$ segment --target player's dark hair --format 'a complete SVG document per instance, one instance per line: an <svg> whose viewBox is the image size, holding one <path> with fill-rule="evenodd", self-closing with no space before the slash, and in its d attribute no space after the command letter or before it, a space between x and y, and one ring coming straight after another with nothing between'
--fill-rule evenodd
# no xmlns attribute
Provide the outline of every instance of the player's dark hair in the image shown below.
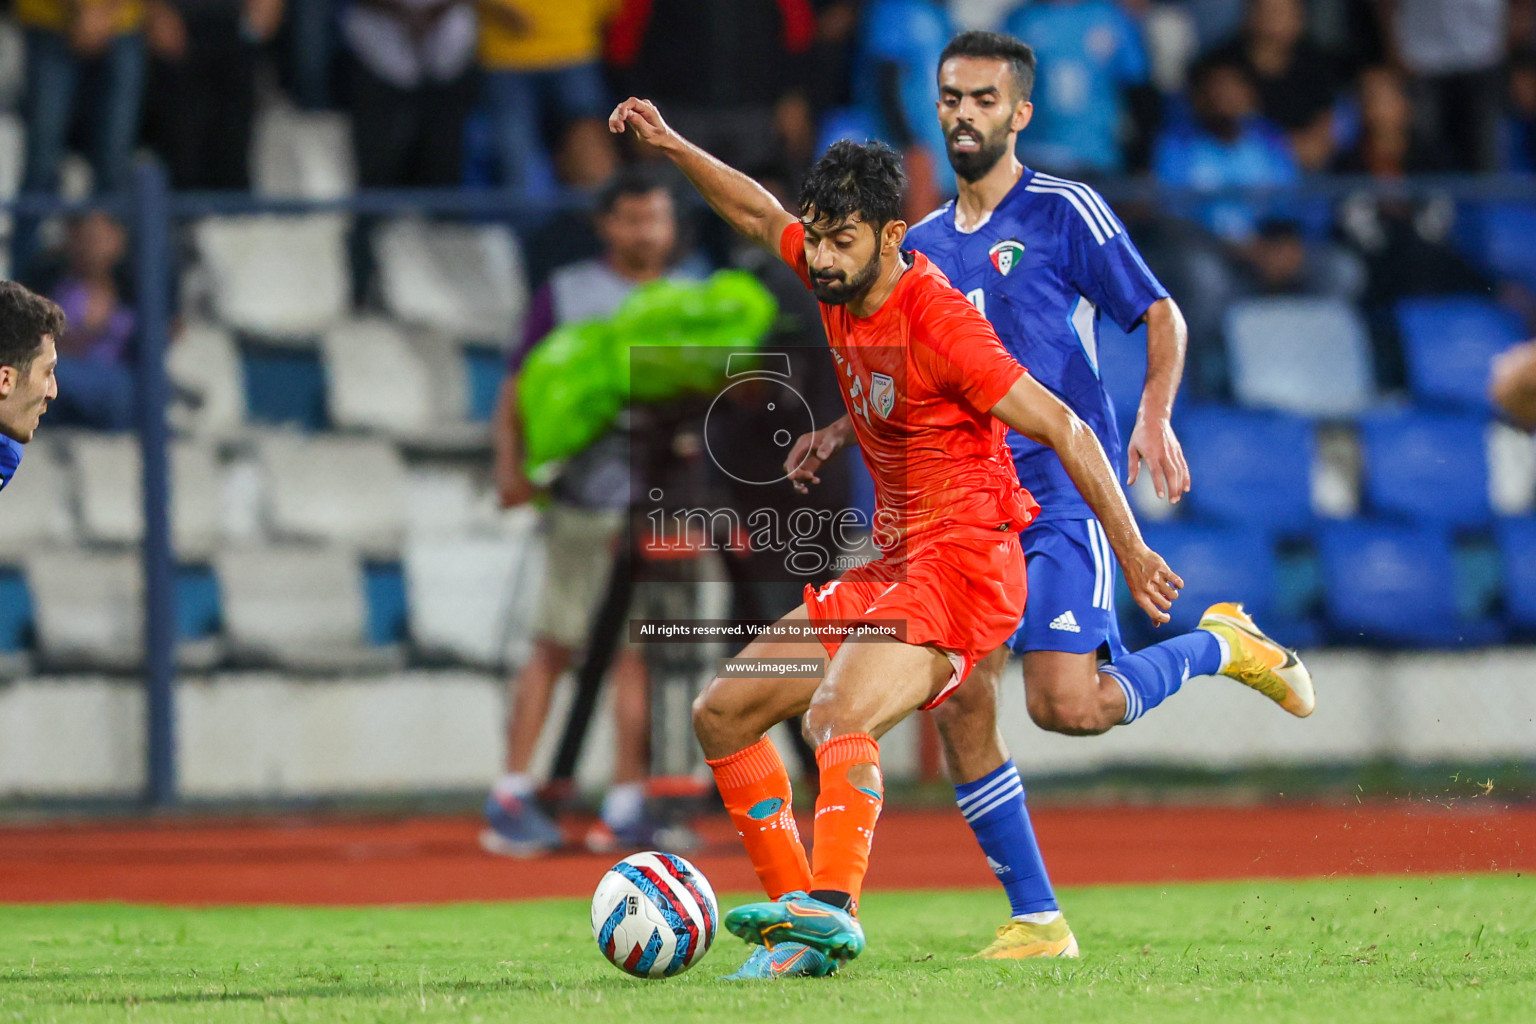
<svg viewBox="0 0 1536 1024"><path fill-rule="evenodd" d="M891 147L877 141L860 144L847 139L834 143L812 167L804 180L799 197L801 212L832 223L843 222L856 214L878 233L888 223L899 218L907 181L900 157Z"/></svg>
<svg viewBox="0 0 1536 1024"><path fill-rule="evenodd" d="M1036 57L1032 47L1013 36L1002 33L983 31L967 31L952 38L941 53L939 67L952 58L960 57L1007 61L1018 92L1018 101L1028 101L1031 96L1036 70Z"/></svg>
<svg viewBox="0 0 1536 1024"><path fill-rule="evenodd" d="M39 352L43 338L51 334L57 342L62 336L65 323L64 313L56 303L31 291L15 281L0 281L0 365L9 365L25 373Z"/></svg>
<svg viewBox="0 0 1536 1024"><path fill-rule="evenodd" d="M629 166L619 170L601 187L596 198L596 212L600 217L610 214L621 199L650 195L658 191L670 192L668 185L654 172L639 166Z"/></svg>

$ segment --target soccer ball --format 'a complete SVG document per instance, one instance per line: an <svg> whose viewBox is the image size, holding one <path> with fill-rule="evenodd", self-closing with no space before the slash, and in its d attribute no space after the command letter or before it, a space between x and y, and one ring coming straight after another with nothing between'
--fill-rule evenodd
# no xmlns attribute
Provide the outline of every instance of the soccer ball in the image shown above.
<svg viewBox="0 0 1536 1024"><path fill-rule="evenodd" d="M590 911L593 934L601 953L619 969L640 978L665 978L689 969L702 958L712 942L718 925L718 903L709 882L692 864L677 855L647 851L626 857L606 872L595 891Z"/></svg>

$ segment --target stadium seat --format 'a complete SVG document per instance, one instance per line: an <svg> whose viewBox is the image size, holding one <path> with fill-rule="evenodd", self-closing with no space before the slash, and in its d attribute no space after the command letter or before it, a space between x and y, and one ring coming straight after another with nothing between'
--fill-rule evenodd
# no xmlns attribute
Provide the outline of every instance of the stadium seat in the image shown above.
<svg viewBox="0 0 1536 1024"><path fill-rule="evenodd" d="M1494 423L1487 434L1490 496L1495 513L1504 516L1521 516L1536 511L1536 437L1501 423Z"/></svg>
<svg viewBox="0 0 1536 1024"><path fill-rule="evenodd" d="M321 339L329 415L333 426L383 432L397 437L425 432L435 420L429 374L419 351L410 343L397 325L382 318L348 320L331 328Z"/></svg>
<svg viewBox="0 0 1536 1024"><path fill-rule="evenodd" d="M532 517L525 517L522 530L513 536L432 534L414 535L405 547L404 564L410 634L415 648L428 657L448 659L493 669L502 667L508 661L508 648L526 641L534 610L530 603L538 588L532 585L542 571L543 552L532 529Z"/></svg>
<svg viewBox="0 0 1536 1024"><path fill-rule="evenodd" d="M1325 585L1325 607L1335 641L1346 644L1383 644L1429 647L1477 646L1497 643L1503 636L1497 622L1463 620L1458 613L1456 569L1451 541L1445 530L1426 526L1405 526L1360 520L1323 525L1318 535Z"/></svg>
<svg viewBox="0 0 1536 1024"><path fill-rule="evenodd" d="M56 455L57 445L41 432L29 445L15 478L0 495L0 514L3 518L4 529L0 529L0 561L14 562L23 554L55 546L67 545L76 538L75 524L71 511L68 474Z"/></svg>
<svg viewBox="0 0 1536 1024"><path fill-rule="evenodd" d="M1498 275L1518 279L1530 287L1536 287L1536 247L1531 246L1531 239L1536 237L1536 205L1528 202L1492 202L1469 205L1463 213L1464 224L1460 233L1469 243L1474 260Z"/></svg>
<svg viewBox="0 0 1536 1024"><path fill-rule="evenodd" d="M74 484L83 538L94 543L127 545L139 543L143 535L143 514L141 493L142 461L138 439L129 435L81 435L71 445ZM171 515L173 543L179 556L195 560L206 559L218 545L222 531L218 458L210 444L193 441L178 441L171 444Z"/></svg>
<svg viewBox="0 0 1536 1024"><path fill-rule="evenodd" d="M246 384L239 351L230 333L212 324L194 323L182 328L167 352L167 371L183 403L172 409L172 423L181 431L223 440L236 436L244 424L246 412Z"/></svg>
<svg viewBox="0 0 1536 1024"><path fill-rule="evenodd" d="M0 203L8 201L18 193L23 172L25 148L25 131L21 119L15 114L0 112ZM10 235L10 215L8 211L0 211L0 239ZM2 256L8 259L9 245L5 245L6 253ZM4 61L0 59L0 69L5 67ZM0 111L5 109L4 103L0 101ZM8 272L3 276L10 277Z"/></svg>
<svg viewBox="0 0 1536 1024"><path fill-rule="evenodd" d="M1491 519L1486 442L1487 422L1479 416L1437 414L1413 411L1398 411L1367 416L1360 425L1363 460L1364 495L1374 513L1431 523L1467 527L1486 525Z"/></svg>
<svg viewBox="0 0 1536 1024"><path fill-rule="evenodd" d="M355 191L357 176L352 157L351 127L349 119L343 113L322 111L304 112L280 101L265 105L257 120L253 134L251 167L254 190L263 196L325 200L346 197Z"/></svg>
<svg viewBox="0 0 1536 1024"><path fill-rule="evenodd" d="M1172 622L1154 631L1144 613L1132 603L1124 609L1139 619L1138 628L1150 642L1193 629L1208 606L1221 601L1240 601L1252 615L1264 623L1273 610L1276 564L1271 544L1260 530L1172 523L1146 525L1146 542L1159 553L1186 584L1171 612Z"/></svg>
<svg viewBox="0 0 1536 1024"><path fill-rule="evenodd" d="M1462 408L1486 411L1491 408L1486 391L1491 361L1500 352L1522 340L1524 327L1518 315L1477 297L1405 299L1396 307L1396 317L1406 354L1411 388L1418 399Z"/></svg>
<svg viewBox="0 0 1536 1024"><path fill-rule="evenodd" d="M336 546L284 545L261 548L232 549L221 552L214 561L230 655L241 662L279 665L292 670L334 672L382 669L398 665L401 657L397 649L372 647L366 643L366 612L363 573L357 557Z"/></svg>
<svg viewBox="0 0 1536 1024"><path fill-rule="evenodd" d="M1311 416L1348 417L1365 411L1376 397L1366 327L1359 313L1345 301L1335 298L1258 298L1234 303L1225 316L1225 333L1235 394L1242 404Z"/></svg>
<svg viewBox="0 0 1536 1024"><path fill-rule="evenodd" d="M39 662L54 670L87 669L126 671L138 668L143 653L143 574L137 552L101 553L75 549L33 554L25 560L25 572L34 607Z"/></svg>
<svg viewBox="0 0 1536 1024"><path fill-rule="evenodd" d="M284 540L326 541L345 545L369 557L387 560L397 558L405 527L406 475L403 462L392 444L382 439L349 436L276 434L259 441L258 452L266 485L267 521L274 537Z"/></svg>
<svg viewBox="0 0 1536 1024"><path fill-rule="evenodd" d="M349 308L351 284L346 247L347 219L332 213L296 216L266 215L204 218L193 229L196 248L210 276L214 308L220 321L232 328L268 338L298 342L314 338L342 318Z"/></svg>
<svg viewBox="0 0 1536 1024"><path fill-rule="evenodd" d="M499 347L509 343L526 307L527 291L520 250L512 231L504 225L482 225L434 222L419 218L402 218L378 226L373 233L373 246L385 303L392 315L411 324L437 329L457 339L488 342Z"/></svg>
<svg viewBox="0 0 1536 1024"><path fill-rule="evenodd" d="M1120 329L1110 318L1101 315L1098 320L1098 363L1100 376L1111 399L1122 435L1127 437L1134 425L1145 381L1146 367L1146 328L1143 324L1128 334Z"/></svg>
<svg viewBox="0 0 1536 1024"><path fill-rule="evenodd" d="M247 340L241 344L241 361L246 390L245 400L251 421L271 425L289 425L305 430L323 430L329 425L324 369L318 350L268 344Z"/></svg>
<svg viewBox="0 0 1536 1024"><path fill-rule="evenodd" d="M1175 427L1189 465L1193 487L1185 498L1192 513L1204 519L1259 528L1277 534L1292 534L1305 530L1311 521L1311 477L1317 442L1310 422L1283 414L1229 409L1216 406L1186 407L1175 415Z"/></svg>
<svg viewBox="0 0 1536 1024"><path fill-rule="evenodd" d="M0 679L12 679L26 674L33 668L30 653L34 623L32 604L24 574L16 569L0 568Z"/></svg>
<svg viewBox="0 0 1536 1024"><path fill-rule="evenodd" d="M1495 531L1499 552L1504 588L1504 603L1506 615L1511 624L1523 633L1536 633L1536 516L1501 521Z"/></svg>

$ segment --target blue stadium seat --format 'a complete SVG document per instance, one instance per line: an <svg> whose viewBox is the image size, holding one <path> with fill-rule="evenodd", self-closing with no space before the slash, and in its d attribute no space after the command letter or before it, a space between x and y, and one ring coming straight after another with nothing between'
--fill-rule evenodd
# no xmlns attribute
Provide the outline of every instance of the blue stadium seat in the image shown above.
<svg viewBox="0 0 1536 1024"><path fill-rule="evenodd" d="M367 562L364 567L364 578L367 609L367 634L369 642L377 646L387 646L405 641L407 628L407 604L406 589L402 565L397 562Z"/></svg>
<svg viewBox="0 0 1536 1024"><path fill-rule="evenodd" d="M1359 312L1342 299L1322 297L1253 298L1234 303L1225 314L1224 329L1234 391L1242 405L1280 410L1308 416L1354 416L1366 410L1376 398L1366 325Z"/></svg>
<svg viewBox="0 0 1536 1024"><path fill-rule="evenodd" d="M178 637L183 640L201 639L215 635L221 626L218 584L212 567L207 565L183 565L177 567L175 577L175 600Z"/></svg>
<svg viewBox="0 0 1536 1024"><path fill-rule="evenodd" d="M1142 324L1128 334L1106 316L1100 316L1098 323L1098 361L1100 376L1111 399L1122 435L1128 437L1134 424L1144 385L1146 370L1146 325Z"/></svg>
<svg viewBox="0 0 1536 1024"><path fill-rule="evenodd" d="M500 350L486 346L471 345L464 348L465 371L468 392L467 405L467 418L474 423L488 423L494 413L499 392L507 371L506 354Z"/></svg>
<svg viewBox="0 0 1536 1024"><path fill-rule="evenodd" d="M1186 584L1171 612L1172 622L1153 631L1145 614L1124 594L1120 611L1139 620L1134 633L1150 642L1193 629L1208 606L1221 601L1243 602L1248 611L1262 622L1273 612L1276 565L1272 548L1263 533L1257 530L1178 523L1147 524L1144 532L1148 544L1159 553Z"/></svg>
<svg viewBox="0 0 1536 1024"><path fill-rule="evenodd" d="M1492 621L1463 619L1458 612L1456 568L1451 540L1446 530L1425 526L1410 527L1362 520L1326 524L1319 533L1325 588L1325 605L1335 641L1347 644L1390 644L1423 647L1483 646L1501 641L1503 629Z"/></svg>
<svg viewBox="0 0 1536 1024"><path fill-rule="evenodd" d="M1464 211L1460 234L1467 243L1474 261L1497 274L1517 279L1536 288L1536 248L1531 241L1536 235L1536 202L1490 202L1469 206Z"/></svg>
<svg viewBox="0 0 1536 1024"><path fill-rule="evenodd" d="M1483 299L1470 297L1408 299L1397 304L1396 317L1406 353L1411 387L1415 395L1422 399L1482 411L1491 408L1486 394L1490 363L1494 356L1523 339L1523 326L1518 316Z"/></svg>
<svg viewBox="0 0 1536 1024"><path fill-rule="evenodd" d="M24 574L16 568L0 568L0 653L11 653L20 651L32 645L34 625L32 605Z"/></svg>
<svg viewBox="0 0 1536 1024"><path fill-rule="evenodd" d="M1282 414L1231 409L1217 406L1195 406L1177 412L1174 423L1191 472L1192 488L1185 500L1194 514L1204 519L1259 528L1278 534L1292 534L1305 530L1311 522L1311 472L1316 440L1312 425L1307 420Z"/></svg>
<svg viewBox="0 0 1536 1024"><path fill-rule="evenodd" d="M1506 616L1513 626L1523 632L1536 631L1536 516L1501 521L1495 531L1499 551L1504 587L1504 603Z"/></svg>
<svg viewBox="0 0 1536 1024"><path fill-rule="evenodd" d="M1486 447L1486 421L1479 416L1438 414L1410 411L1399 411L1368 416L1360 424L1365 499L1375 513L1431 523L1464 527L1483 526L1491 522Z"/></svg>
<svg viewBox="0 0 1536 1024"><path fill-rule="evenodd" d="M270 424L292 424L307 430L321 430L327 427L326 387L323 367L317 351L313 349L271 345L247 341L240 346L246 389L246 404L250 420Z"/></svg>

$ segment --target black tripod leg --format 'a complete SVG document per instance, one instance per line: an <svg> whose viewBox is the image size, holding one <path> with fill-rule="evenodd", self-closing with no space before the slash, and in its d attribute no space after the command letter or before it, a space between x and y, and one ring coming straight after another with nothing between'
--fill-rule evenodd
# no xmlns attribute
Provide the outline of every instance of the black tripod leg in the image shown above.
<svg viewBox="0 0 1536 1024"><path fill-rule="evenodd" d="M586 655L576 674L576 688L550 778L550 787L558 796L568 791L606 674L613 661L625 628L633 587L631 555L626 549L616 557L603 601L597 611L590 631Z"/></svg>

